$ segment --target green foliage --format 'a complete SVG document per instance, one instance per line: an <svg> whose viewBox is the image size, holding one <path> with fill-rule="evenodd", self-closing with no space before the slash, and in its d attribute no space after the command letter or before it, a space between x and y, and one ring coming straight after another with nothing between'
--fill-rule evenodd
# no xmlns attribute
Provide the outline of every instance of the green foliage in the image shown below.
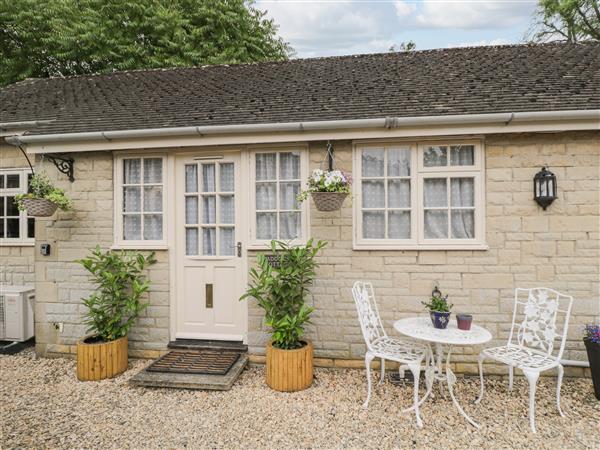
<svg viewBox="0 0 600 450"><path fill-rule="evenodd" d="M91 274L91 279L97 286L96 291L87 298L83 299L83 304L89 309L84 317L84 322L88 327L87 332L99 337L105 341L112 341L127 335L129 330L139 315L149 305L142 302L142 298L149 289L150 283L143 274L144 269L156 262L154 251L147 256L137 252L118 252L110 251L103 252L98 245L88 257L77 261Z"/></svg>
<svg viewBox="0 0 600 450"><path fill-rule="evenodd" d="M436 286L428 303L423 300L422 304L431 311L442 312L449 312L453 306L453 304L449 304L447 300L449 295L443 296Z"/></svg>
<svg viewBox="0 0 600 450"><path fill-rule="evenodd" d="M390 47L388 51L391 52L407 52L416 50L416 44L414 41L410 40L409 41L401 42L398 46L394 44Z"/></svg>
<svg viewBox="0 0 600 450"><path fill-rule="evenodd" d="M255 8L252 0L1 0L0 8L0 86L26 78L60 76L123 70L187 66L207 64L237 63L287 59L292 49L278 35L274 21L265 17L266 13Z"/></svg>
<svg viewBox="0 0 600 450"><path fill-rule="evenodd" d="M536 42L555 41L579 42L589 40L600 41L600 9L598 0L539 0L536 22L530 31L530 39Z"/></svg>
<svg viewBox="0 0 600 450"><path fill-rule="evenodd" d="M303 346L302 339L305 324L310 323L310 316L314 309L306 305L305 300L308 290L315 277L315 268L319 266L314 259L317 254L327 243L319 240L314 247L312 238L305 246L293 247L281 241L271 241L272 252L277 255L277 261L278 269L273 267L265 255L261 254L257 257L258 271L255 267L250 270L250 281L247 292L239 299L254 298L265 312L265 322L272 330L272 342L275 347L283 349L295 349Z"/></svg>
<svg viewBox="0 0 600 450"><path fill-rule="evenodd" d="M29 180L29 192L26 194L19 194L15 196L15 200L19 209L21 210L25 210L22 200L27 198L32 199L45 199L54 203L62 210L66 211L72 209L72 203L63 190L54 186L44 171L33 175Z"/></svg>

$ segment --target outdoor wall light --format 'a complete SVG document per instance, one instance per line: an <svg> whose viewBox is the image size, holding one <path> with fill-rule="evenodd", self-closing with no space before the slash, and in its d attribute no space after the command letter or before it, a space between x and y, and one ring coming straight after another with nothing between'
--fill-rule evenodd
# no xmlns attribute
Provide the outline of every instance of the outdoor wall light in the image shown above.
<svg viewBox="0 0 600 450"><path fill-rule="evenodd" d="M557 187L556 176L545 167L534 176L534 200L545 210L557 197Z"/></svg>

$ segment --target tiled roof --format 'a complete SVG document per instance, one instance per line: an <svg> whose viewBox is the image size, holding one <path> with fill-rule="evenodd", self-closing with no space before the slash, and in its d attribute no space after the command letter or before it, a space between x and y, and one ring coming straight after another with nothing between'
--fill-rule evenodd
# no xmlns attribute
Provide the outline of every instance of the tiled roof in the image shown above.
<svg viewBox="0 0 600 450"><path fill-rule="evenodd" d="M476 47L293 60L281 62L133 71L75 77L27 80L0 89L0 123L35 120L54 119L52 123L37 129L32 134L62 133L171 127L268 123L329 120L513 112L600 109L600 43Z"/></svg>

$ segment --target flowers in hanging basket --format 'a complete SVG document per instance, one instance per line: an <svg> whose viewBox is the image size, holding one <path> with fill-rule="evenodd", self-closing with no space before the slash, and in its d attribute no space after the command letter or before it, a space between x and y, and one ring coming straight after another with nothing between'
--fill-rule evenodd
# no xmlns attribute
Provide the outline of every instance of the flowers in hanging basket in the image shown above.
<svg viewBox="0 0 600 450"><path fill-rule="evenodd" d="M307 199L309 194L322 192L333 193L349 194L352 181L351 176L339 170L326 171L316 168L308 179L307 185L307 189L298 196L298 201L302 202Z"/></svg>
<svg viewBox="0 0 600 450"><path fill-rule="evenodd" d="M54 186L48 177L45 173L33 174L29 181L29 192L25 194L19 194L14 197L19 210L26 210L30 216L50 216L59 208L64 211L72 209L72 203L63 190Z"/></svg>
<svg viewBox="0 0 600 450"><path fill-rule="evenodd" d="M584 339L591 342L598 344L600 344L600 325L596 324L587 324L584 328Z"/></svg>

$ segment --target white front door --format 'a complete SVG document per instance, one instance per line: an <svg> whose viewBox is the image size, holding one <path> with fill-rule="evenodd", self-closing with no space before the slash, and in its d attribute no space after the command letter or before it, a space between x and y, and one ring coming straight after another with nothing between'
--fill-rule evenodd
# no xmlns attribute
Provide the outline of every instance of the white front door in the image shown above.
<svg viewBox="0 0 600 450"><path fill-rule="evenodd" d="M241 153L221 153L209 157L189 156L178 158L176 165L176 323L175 338L195 339L243 340L247 329L247 303L238 299L245 291L247 280L247 261L245 254L242 206Z"/></svg>

